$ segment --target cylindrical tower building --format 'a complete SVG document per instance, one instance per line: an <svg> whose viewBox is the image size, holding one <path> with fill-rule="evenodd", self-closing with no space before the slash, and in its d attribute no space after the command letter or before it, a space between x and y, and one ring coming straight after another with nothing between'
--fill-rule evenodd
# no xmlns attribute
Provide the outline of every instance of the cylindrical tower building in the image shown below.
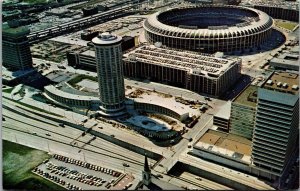
<svg viewBox="0 0 300 191"><path fill-rule="evenodd" d="M125 98L124 79L122 65L122 53L121 44L122 38L118 36L107 33L103 33L96 37L91 40L95 46L96 56L96 65L98 77L99 89L99 93L101 105L100 108L104 113L105 115L112 116L120 115L124 113L125 106L124 103Z"/></svg>

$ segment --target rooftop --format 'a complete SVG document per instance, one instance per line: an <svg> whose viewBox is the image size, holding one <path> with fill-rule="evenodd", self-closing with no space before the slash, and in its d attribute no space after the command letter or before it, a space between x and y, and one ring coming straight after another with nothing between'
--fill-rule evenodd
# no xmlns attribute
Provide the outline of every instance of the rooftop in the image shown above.
<svg viewBox="0 0 300 191"><path fill-rule="evenodd" d="M255 107L257 102L253 101L257 99L257 96L258 86L255 86L251 85L247 87L234 99L233 103L235 103L251 107Z"/></svg>
<svg viewBox="0 0 300 191"><path fill-rule="evenodd" d="M33 68L26 69L24 70L13 71L7 70L3 65L2 67L2 75L3 79L8 80L13 80L20 77L27 75L31 73L35 72L37 71Z"/></svg>
<svg viewBox="0 0 300 191"><path fill-rule="evenodd" d="M208 130L200 139L194 146L195 149L199 148L207 150L229 156L235 159L238 159L248 163L250 163L251 147L251 141L243 137L218 131L212 130Z"/></svg>
<svg viewBox="0 0 300 191"><path fill-rule="evenodd" d="M299 94L299 76L297 73L283 72L274 72L267 81L262 87L263 88L278 91L287 93L292 94Z"/></svg>
<svg viewBox="0 0 300 191"><path fill-rule="evenodd" d="M232 64L236 62L236 60L230 60L222 58L218 58L213 55L207 54L203 54L187 51L182 51L160 48L159 48L152 45L148 46L143 46L136 49L124 55L127 59L125 60L132 61L137 61L156 64L157 65L162 65L174 68L183 69L188 71L191 73L201 75L209 75L212 77L218 77L229 68Z"/></svg>
<svg viewBox="0 0 300 191"><path fill-rule="evenodd" d="M29 34L30 32L29 28L25 26L22 26L14 28L9 27L8 24L3 24L2 27L2 32L4 36L10 36L14 37L25 36Z"/></svg>
<svg viewBox="0 0 300 191"><path fill-rule="evenodd" d="M226 101L226 105L225 103L216 114L215 116L221 118L225 119L229 119L230 117L231 107L231 103L229 100L227 103Z"/></svg>
<svg viewBox="0 0 300 191"><path fill-rule="evenodd" d="M161 106L165 108L167 108L175 112L180 115L182 115L189 114L190 116L194 115L198 116L200 113L199 109L194 109L189 106L191 105L185 105L181 103L176 101L174 96L170 96L163 94L158 93L147 90L136 89L138 90L134 91L132 88L130 92L127 88L125 93L127 98L128 97L133 100L140 103L146 103ZM139 92L141 93L136 97L135 98L130 96L132 94L133 96L132 92Z"/></svg>
<svg viewBox="0 0 300 191"><path fill-rule="evenodd" d="M95 57L95 51L91 50L87 50L87 51L80 53L80 54L88 56Z"/></svg>
<svg viewBox="0 0 300 191"><path fill-rule="evenodd" d="M295 67L299 66L299 64L298 60L291 60L279 58L272 58L270 61L270 65L274 65L277 64L275 65L279 64L287 66L297 66Z"/></svg>
<svg viewBox="0 0 300 191"><path fill-rule="evenodd" d="M52 85L47 85L49 86L45 86L44 89L50 92L55 95L68 99L78 100L89 101L97 101L100 99L97 97L82 95L74 94L63 91L59 89L59 86L58 88Z"/></svg>
<svg viewBox="0 0 300 191"><path fill-rule="evenodd" d="M94 38L92 40L93 43L99 45L107 45L116 43L121 41L123 39L120 36L114 35L110 33L106 32L105 32Z"/></svg>

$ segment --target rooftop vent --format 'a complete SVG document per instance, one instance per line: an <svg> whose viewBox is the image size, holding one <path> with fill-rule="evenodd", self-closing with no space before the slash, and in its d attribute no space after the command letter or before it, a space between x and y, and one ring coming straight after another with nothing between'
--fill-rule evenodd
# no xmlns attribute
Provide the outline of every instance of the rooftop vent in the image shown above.
<svg viewBox="0 0 300 191"><path fill-rule="evenodd" d="M281 87L282 83L280 82L278 82L277 85L277 87Z"/></svg>
<svg viewBox="0 0 300 191"><path fill-rule="evenodd" d="M268 80L266 83L266 84L271 85L273 84L273 81L272 80Z"/></svg>
<svg viewBox="0 0 300 191"><path fill-rule="evenodd" d="M285 82L283 85L283 88L287 88L288 86L287 82L286 84Z"/></svg>
<svg viewBox="0 0 300 191"><path fill-rule="evenodd" d="M299 89L298 85L293 85L292 88L294 90L298 90Z"/></svg>

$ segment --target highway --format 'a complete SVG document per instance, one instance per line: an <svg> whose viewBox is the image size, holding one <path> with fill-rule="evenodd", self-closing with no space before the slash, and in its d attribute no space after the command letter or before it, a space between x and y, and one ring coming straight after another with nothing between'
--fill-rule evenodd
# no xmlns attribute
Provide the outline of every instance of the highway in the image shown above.
<svg viewBox="0 0 300 191"><path fill-rule="evenodd" d="M203 170L220 176L233 181L233 182L237 182L252 188L259 190L273 190L275 189L262 181L257 179L256 177L250 176L246 174L238 172L228 168L209 162L202 159L198 158L188 155L181 155L179 159L179 161L185 164L191 165Z"/></svg>
<svg viewBox="0 0 300 191"><path fill-rule="evenodd" d="M99 162L113 167L119 170L123 170L123 162L127 163L131 166L126 168L130 172L136 175L141 175L144 160L143 156L119 146L111 143L100 138L97 138L89 144L86 143L94 137L88 134L76 140L77 144L74 146L70 146L70 143L81 135L82 131L73 128L66 125L64 128L57 126L57 123L46 119L42 122L21 115L3 108L3 115L6 119L3 123L3 128L4 132L14 132L10 139L17 139L17 142L22 142L22 144L32 146L40 146L47 150L51 150L52 153L67 155L71 153L67 152L57 153L62 147L71 147L74 152L70 157L78 157L75 155L81 155L81 161L84 154L85 161ZM48 141L48 145L39 143L35 141L37 139L43 139ZM149 159L149 163L153 164L157 161ZM3 133L3 137L6 138L7 133ZM85 144L84 148L77 148ZM36 119L41 119L38 115ZM52 126L48 123L54 124ZM80 154L77 152L81 150Z"/></svg>
<svg viewBox="0 0 300 191"><path fill-rule="evenodd" d="M64 155L92 163L101 164L116 170L125 170L140 179L143 166L144 156L129 150L98 137L94 140L87 144L94 136L88 134L83 137L81 135L82 131L70 126L65 125L65 128L59 127L57 122L24 110L19 104L6 99L4 95L3 104L3 114L6 119L3 124L3 138L10 141L58 154ZM241 178L239 174L229 171L225 172L221 172L222 167L191 156L186 156L189 150L188 145L193 143L205 132L207 128L211 126L212 118L212 114L203 114L197 124L184 135L181 141L171 149L156 146L150 141L144 137L129 130L112 127L111 125L100 121L94 121L95 119L88 120L86 124L99 123L92 129L103 134L109 135L114 134L115 138L135 145L164 156L164 158L154 167L153 174L162 173L164 178L163 179L181 187L188 186L199 189L215 189L214 184L211 185L204 181L203 183L199 180L194 180L192 184L184 174L182 177L175 177L166 174L166 170L169 171L177 161L197 167L237 182L256 188L266 188L266 185L257 180L251 182L252 177L247 177ZM130 167L123 167L123 162L129 163ZM156 160L150 160L151 165L155 164ZM189 138L193 138L193 141L189 142ZM72 120L64 118L67 122ZM25 102L29 104L33 104L33 102ZM76 139L76 146L74 144Z"/></svg>
<svg viewBox="0 0 300 191"><path fill-rule="evenodd" d="M143 167L144 157L141 155L111 143L100 138L97 138L89 144L86 143L94 137L88 134L83 137L81 135L82 131L73 128L66 125L64 128L57 125L57 122L52 121L39 116L35 116L36 119L25 116L9 110L3 107L3 115L5 119L3 123L3 139L50 152L67 156L92 163L99 164L103 166L107 166L113 169L126 172L131 173L138 178L140 178ZM188 186L191 184L187 181L173 178L172 182L176 182L176 185L181 186ZM123 162L129 163L130 167L123 167ZM157 161L150 159L149 160L150 165L152 165ZM171 179L172 177L164 174L164 178ZM77 143L76 145L71 146L70 143L74 143L75 138ZM7 105L7 100L4 99L4 104ZM23 110L24 114L30 114ZM77 148L85 145L83 148ZM18 110L21 108L15 108L11 107ZM51 135L49 137L45 134Z"/></svg>
<svg viewBox="0 0 300 191"><path fill-rule="evenodd" d="M192 189L209 190L232 190L232 188L228 187L223 185L209 180L204 178L187 172L183 172L179 177L172 176L172 179L168 181L173 184L177 185L177 182L182 181L191 183L189 184L191 185L186 188L192 190L194 190Z"/></svg>

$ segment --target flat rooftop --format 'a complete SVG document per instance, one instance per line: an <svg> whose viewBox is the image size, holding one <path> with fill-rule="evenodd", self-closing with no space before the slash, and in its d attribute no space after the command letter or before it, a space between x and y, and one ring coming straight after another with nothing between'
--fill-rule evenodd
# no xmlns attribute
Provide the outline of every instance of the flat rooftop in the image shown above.
<svg viewBox="0 0 300 191"><path fill-rule="evenodd" d="M292 94L299 94L299 87L298 89L299 83L299 76L297 73L283 72L274 72L267 81L262 87L262 88L269 89L277 91L284 92ZM296 90L295 88L294 90L293 86L297 86ZM287 86L283 87L286 82Z"/></svg>
<svg viewBox="0 0 300 191"><path fill-rule="evenodd" d="M3 79L10 81L8 80L13 80L15 79L29 74L32 73L36 72L36 69L32 68L29 68L25 70L12 71L8 70L3 66L2 67L2 75Z"/></svg>
<svg viewBox="0 0 300 191"><path fill-rule="evenodd" d="M2 32L3 36L20 37L28 35L30 32L29 28L25 26L22 26L14 28L9 27L8 24L3 24L2 27Z"/></svg>
<svg viewBox="0 0 300 191"><path fill-rule="evenodd" d="M183 115L189 113L190 116L194 115L198 116L200 114L200 110L191 108L190 105L185 105L181 103L176 101L174 96L170 96L168 95L155 92L148 90L137 89L137 91L142 92L141 94L134 98L135 97L130 97L131 92L137 92L133 89L130 90L130 92L127 88L125 92L127 98L128 97L133 100L140 103L146 103L161 106L165 108L167 108L179 114L179 115Z"/></svg>
<svg viewBox="0 0 300 191"><path fill-rule="evenodd" d="M236 60L232 60L216 57L215 55L191 52L189 51L182 51L160 48L156 47L153 45L147 45L138 48L124 55L124 56L128 58L124 60L136 61L148 63L170 67L188 71L195 74L202 75L208 75L210 74L217 78L219 76L224 72L234 63L236 62Z"/></svg>
<svg viewBox="0 0 300 191"><path fill-rule="evenodd" d="M223 105L220 109L215 115L215 117L219 117L220 118L229 120L230 118L231 106L231 102L229 101L227 102L225 102L227 103Z"/></svg>
<svg viewBox="0 0 300 191"><path fill-rule="evenodd" d="M218 131L212 130L208 130L199 140L194 146L194 149L202 149L206 150L231 157L234 159L237 159L247 163L250 163L251 149L251 141L243 137Z"/></svg>
<svg viewBox="0 0 300 191"><path fill-rule="evenodd" d="M95 51L91 50L87 50L87 51L80 53L81 54L87 56L95 57Z"/></svg>
<svg viewBox="0 0 300 191"><path fill-rule="evenodd" d="M97 101L100 99L97 97L82 95L74 94L66 92L61 90L60 87L56 87L52 85L47 85L49 86L45 86L44 89L48 91L57 96L62 97L66 99L80 100L85 101L91 101L95 100Z"/></svg>
<svg viewBox="0 0 300 191"><path fill-rule="evenodd" d="M258 86L255 86L251 85L247 87L233 100L233 104L234 103L240 104L245 106L254 107L256 106L256 102L252 101L255 99L257 99L257 96Z"/></svg>

